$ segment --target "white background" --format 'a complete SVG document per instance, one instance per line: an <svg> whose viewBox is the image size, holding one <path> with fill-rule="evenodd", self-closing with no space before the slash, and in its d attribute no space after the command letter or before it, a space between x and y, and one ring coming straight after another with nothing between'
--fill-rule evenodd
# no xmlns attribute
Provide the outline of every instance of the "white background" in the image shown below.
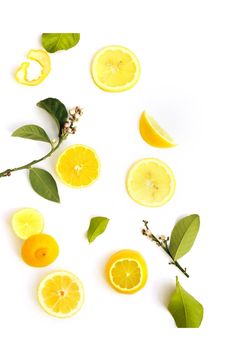
<svg viewBox="0 0 236 357"><path fill-rule="evenodd" d="M1 5L0 21L1 27L0 88L1 107L0 170L22 164L47 152L47 144L11 138L11 132L21 125L33 123L44 126L53 138L55 128L48 115L34 105L39 101L50 96L59 98L69 108L79 104L85 108L85 114L79 125L79 133L65 142L64 147L74 143L81 143L95 148L101 160L101 176L95 184L85 189L73 190L58 182L61 199L60 205L47 201L36 195L30 188L26 172L15 173L11 178L2 178L0 184L0 264L1 278L0 309L1 339L0 348L2 356L65 356L71 354L78 356L134 356L183 355L216 354L233 355L233 342L231 338L235 319L235 297L233 290L235 283L235 178L236 62L235 39L236 29L234 1L187 0L175 1L67 1L61 4L42 0L38 2L30 1L9 1ZM125 179L128 168L135 160L146 157L156 157L168 163L175 173L177 184L176 194L165 207L153 209L139 206L128 197L125 188ZM95 50L110 44L120 44L128 47L136 53L141 63L142 71L139 83L130 91L114 94L104 92L95 86L90 76L90 62ZM20 257L21 242L13 235L9 222L13 211L23 207L34 207L43 213L45 220L45 232L55 236L60 246L60 256L51 266L41 269L32 268L23 263ZM74 318L61 320L50 317L38 306L36 295L37 284L46 273L58 269L65 269L76 273L84 283L86 298L82 309ZM51 55L52 70L48 78L39 86L28 87L17 84L13 77L16 67L24 60L29 48L40 48L41 32L81 32L81 41L74 49ZM178 217L197 212L201 217L201 229L193 249L181 262L189 271L191 278L187 279L173 267L168 265L168 260L158 248L141 235L142 219L148 219L151 227L157 234L169 234ZM116 293L106 283L103 270L107 258L115 251L124 248L138 249L146 259L149 270L149 279L145 288L135 295L127 296ZM176 273L182 285L205 306L204 320L200 329L177 329L166 307L170 294L174 287ZM178 142L178 147L168 150L155 149L143 142L138 131L138 118L145 108ZM89 246L84 236L91 216L104 215L111 219L107 231ZM53 157L41 165L53 173L56 160L63 147Z"/></svg>

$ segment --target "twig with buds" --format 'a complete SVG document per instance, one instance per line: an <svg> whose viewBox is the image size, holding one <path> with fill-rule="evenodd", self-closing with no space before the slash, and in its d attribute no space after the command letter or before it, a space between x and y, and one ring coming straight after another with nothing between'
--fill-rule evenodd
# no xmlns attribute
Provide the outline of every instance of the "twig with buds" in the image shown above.
<svg viewBox="0 0 236 357"><path fill-rule="evenodd" d="M170 252L168 243L169 239L169 237L165 237L164 235L158 236L158 237L154 235L151 231L148 226L148 221L144 220L143 221L145 227L146 228L142 229L142 234L146 236L164 250L167 255L171 258L171 261L169 263L170 265L174 265L187 277L189 277L189 273L188 275L186 268L182 268L182 267L178 262L174 260Z"/></svg>

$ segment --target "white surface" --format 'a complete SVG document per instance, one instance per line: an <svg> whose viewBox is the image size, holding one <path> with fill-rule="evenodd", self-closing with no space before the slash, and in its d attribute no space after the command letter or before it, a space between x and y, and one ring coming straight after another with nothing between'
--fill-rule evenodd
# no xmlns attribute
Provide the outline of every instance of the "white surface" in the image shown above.
<svg viewBox="0 0 236 357"><path fill-rule="evenodd" d="M204 353L229 355L234 345L231 338L235 317L233 288L235 284L234 267L235 237L234 231L235 211L235 122L236 112L235 97L236 69L235 36L236 30L234 1L146 1L142 3L123 1L101 1L68 1L59 6L52 2L9 1L2 6L0 15L1 31L0 85L1 107L0 165L2 170L31 160L47 151L47 145L10 137L11 132L21 124L33 123L41 125L53 134L55 128L47 114L35 106L38 101L51 96L59 98L69 107L79 104L85 108L85 114L79 125L79 133L65 142L65 147L74 143L81 143L94 147L101 158L102 170L100 179L91 187L81 190L72 190L59 183L62 204L58 205L42 199L31 190L25 172L20 172L0 181L1 204L0 249L1 292L0 296L1 356L64 356L70 353L83 356L119 356L198 355ZM167 162L176 174L177 188L174 198L163 208L151 209L136 205L127 195L124 183L127 170L135 160L151 156L157 157ZM45 231L57 238L61 251L59 258L49 267L42 269L32 269L20 260L20 242L12 234L9 223L12 212L19 208L29 206L39 209L45 217ZM108 44L121 44L133 50L140 59L142 70L141 79L135 88L124 93L112 94L101 91L92 81L89 70L90 61L95 51ZM65 320L52 319L38 306L35 294L37 284L44 274L58 268L70 270L78 275L84 283L86 295L84 307L76 317ZM48 78L40 85L32 88L19 85L14 80L13 73L29 49L40 47L40 33L49 32L81 32L81 42L73 49L51 55L52 70ZM184 214L199 213L201 217L201 230L192 251L180 261L188 269L191 276L189 280L168 264L168 260L161 251L141 235L142 219L147 218L153 231L162 234L169 234L176 220ZM138 250L145 256L149 270L149 279L145 289L132 296L119 295L106 284L103 272L105 262L111 253L125 247ZM177 273L184 287L203 303L205 310L204 320L199 330L177 330L165 306ZM139 115L146 108L179 143L177 148L164 151L153 148L142 141L137 128ZM105 234L89 246L84 236L90 216L103 215L112 218ZM52 171L61 148L52 159L41 166Z"/></svg>

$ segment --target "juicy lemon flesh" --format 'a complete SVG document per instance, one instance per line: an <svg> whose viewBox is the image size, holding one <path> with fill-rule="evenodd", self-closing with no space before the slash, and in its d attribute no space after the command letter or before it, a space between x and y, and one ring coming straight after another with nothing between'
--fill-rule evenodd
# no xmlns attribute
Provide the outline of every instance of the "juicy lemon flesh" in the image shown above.
<svg viewBox="0 0 236 357"><path fill-rule="evenodd" d="M138 81L140 73L140 69L138 60L134 54L130 51L122 47L111 46L98 52L94 59L92 67L92 73L96 84L100 87L105 90L112 91L120 91L128 89L132 87Z"/></svg>
<svg viewBox="0 0 236 357"><path fill-rule="evenodd" d="M100 164L97 156L95 152L91 149L87 147L79 145L75 145L65 150L61 155L58 160L56 169L59 176L64 183L72 187L81 187L90 185L94 181L96 180L99 175Z"/></svg>
<svg viewBox="0 0 236 357"><path fill-rule="evenodd" d="M82 285L78 278L73 275L69 273L59 273L61 272L53 274L47 278L40 284L39 289L39 297L40 303L45 310L49 313L54 316L61 317L68 317L72 315L79 310L83 302L83 290Z"/></svg>
<svg viewBox="0 0 236 357"><path fill-rule="evenodd" d="M141 278L141 270L138 263L136 261L130 260L121 260L116 263L113 267L111 271L111 277L113 281L114 284L122 289L132 289L136 287L140 284Z"/></svg>
<svg viewBox="0 0 236 357"><path fill-rule="evenodd" d="M42 267L50 265L57 257L59 253L59 248L57 243L55 239L49 235L41 233L41 234L34 235L28 238L24 243L22 247L21 254L23 259L25 263L33 267Z"/></svg>
<svg viewBox="0 0 236 357"><path fill-rule="evenodd" d="M143 288L146 283L148 274L146 262L140 253L132 250L126 249L127 250L122 250L115 253L110 257L106 265L106 276L109 283L115 290L121 293L127 294L131 294L136 292Z"/></svg>
<svg viewBox="0 0 236 357"><path fill-rule="evenodd" d="M139 125L140 133L143 139L149 144L155 147L164 148L169 148L177 145L176 144L170 135L161 127L160 126L147 112L143 112L140 119Z"/></svg>
<svg viewBox="0 0 236 357"><path fill-rule="evenodd" d="M160 206L168 202L169 199L173 196L175 188L175 180L172 172L167 166L167 165L155 159L150 159L146 160L143 160L135 165L131 168L128 174L127 183L127 188L128 192L132 199L141 204L147 206L155 207Z"/></svg>
<svg viewBox="0 0 236 357"><path fill-rule="evenodd" d="M44 227L44 220L41 214L41 213L34 209L30 208L26 208L16 212L12 217L12 227L15 233L18 237L22 239L26 239L33 235L41 233Z"/></svg>

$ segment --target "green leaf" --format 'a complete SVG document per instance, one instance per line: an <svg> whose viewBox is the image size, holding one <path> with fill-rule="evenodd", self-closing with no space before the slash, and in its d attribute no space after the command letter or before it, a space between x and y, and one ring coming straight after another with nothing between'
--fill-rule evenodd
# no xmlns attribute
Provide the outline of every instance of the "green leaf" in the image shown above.
<svg viewBox="0 0 236 357"><path fill-rule="evenodd" d="M176 291L172 294L168 308L169 311L173 317L178 328L198 328L201 324L203 317L204 310L203 307L196 299L183 289L178 280L178 277L176 277Z"/></svg>
<svg viewBox="0 0 236 357"><path fill-rule="evenodd" d="M37 106L47 111L52 117L55 120L59 130L60 133L61 131L61 129L64 125L68 117L68 113L64 104L57 99L55 98L47 98L37 103Z"/></svg>
<svg viewBox="0 0 236 357"><path fill-rule="evenodd" d="M30 125L25 125L15 130L12 134L12 136L17 137L19 137L34 140L41 141L49 143L51 143L51 142L47 134L44 129L36 125L32 124Z"/></svg>
<svg viewBox="0 0 236 357"><path fill-rule="evenodd" d="M105 217L93 217L90 222L89 228L87 232L87 236L89 243L93 242L97 237L98 236L102 234L105 230L109 221L109 219Z"/></svg>
<svg viewBox="0 0 236 357"><path fill-rule="evenodd" d="M42 36L42 44L44 48L47 52L53 53L60 50L67 50L73 47L79 42L80 38L80 33L43 33Z"/></svg>
<svg viewBox="0 0 236 357"><path fill-rule="evenodd" d="M56 182L50 173L42 169L36 168L31 168L29 171L29 177L31 185L34 191L44 198L51 201L59 203L60 201Z"/></svg>
<svg viewBox="0 0 236 357"><path fill-rule="evenodd" d="M194 214L185 217L179 220L174 227L171 234L169 249L172 256L175 261L182 257L188 252L189 252L193 245L199 230L200 224L200 218L198 214Z"/></svg>

